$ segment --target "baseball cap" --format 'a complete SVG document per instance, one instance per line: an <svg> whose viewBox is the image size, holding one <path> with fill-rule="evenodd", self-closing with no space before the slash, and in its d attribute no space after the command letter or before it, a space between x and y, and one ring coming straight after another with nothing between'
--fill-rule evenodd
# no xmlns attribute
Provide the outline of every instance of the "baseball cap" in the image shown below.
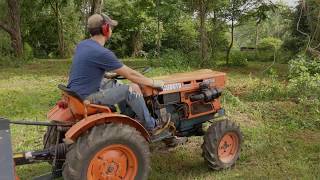
<svg viewBox="0 0 320 180"><path fill-rule="evenodd" d="M88 21L87 25L88 29L91 29L100 28L104 22L108 24L113 27L118 25L118 22L116 20L112 20L110 17L103 13L99 14L95 14L91 15L88 19Z"/></svg>

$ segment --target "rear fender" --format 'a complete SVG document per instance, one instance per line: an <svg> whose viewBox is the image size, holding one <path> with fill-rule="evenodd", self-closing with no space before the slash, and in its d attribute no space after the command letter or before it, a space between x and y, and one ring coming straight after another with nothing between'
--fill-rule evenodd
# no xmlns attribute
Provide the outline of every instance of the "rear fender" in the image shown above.
<svg viewBox="0 0 320 180"><path fill-rule="evenodd" d="M57 105L49 111L47 115L47 119L53 121L67 122L74 121L75 118L70 108L69 107L63 108L64 107L59 107L59 105Z"/></svg>
<svg viewBox="0 0 320 180"><path fill-rule="evenodd" d="M113 113L98 113L100 114L95 114L87 117L78 122L74 125L67 131L65 135L65 139L66 143L71 143L75 142L78 137L85 132L91 128L97 125L107 123L120 123L129 125L133 127L142 134L143 137L149 142L150 142L150 136L147 130L137 121L127 116L119 114Z"/></svg>

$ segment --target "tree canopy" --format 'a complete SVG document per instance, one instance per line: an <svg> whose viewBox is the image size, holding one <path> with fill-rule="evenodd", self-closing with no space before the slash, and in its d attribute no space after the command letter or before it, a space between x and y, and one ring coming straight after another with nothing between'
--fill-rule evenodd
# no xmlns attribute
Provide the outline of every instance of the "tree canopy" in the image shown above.
<svg viewBox="0 0 320 180"><path fill-rule="evenodd" d="M86 27L86 21L90 14L104 12L120 22L114 31L112 39L108 42L107 47L111 48L120 57L135 57L139 56L158 57L173 50L185 54L189 54L198 65L203 66L225 59L228 65L230 56L235 50L247 47L255 48L257 56L259 49L259 43L265 42L268 37L276 38L282 42L281 50L290 50L291 54L296 54L303 49L312 54L318 54L320 37L319 29L319 3L314 0L300 1L295 10L282 3L276 3L266 0L152 0L84 0L80 1L74 0L36 0L32 1L24 0L4 0L0 2L0 7L5 10L0 13L1 54L7 56L16 56L20 57L27 53L37 58L66 58L71 57L76 44L80 41L89 37Z"/></svg>

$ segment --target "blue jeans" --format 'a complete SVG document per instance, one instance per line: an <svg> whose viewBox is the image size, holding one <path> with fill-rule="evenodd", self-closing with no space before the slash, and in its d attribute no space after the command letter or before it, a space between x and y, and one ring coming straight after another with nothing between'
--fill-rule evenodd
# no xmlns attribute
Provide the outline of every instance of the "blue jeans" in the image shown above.
<svg viewBox="0 0 320 180"><path fill-rule="evenodd" d="M127 104L137 116L140 123L148 130L152 130L155 126L155 120L150 114L147 107L142 94L137 93L132 90L129 85L119 83L115 80L103 79L101 83L100 89L99 91L88 96L87 98L91 103L105 105L113 105L118 104L121 111L123 111Z"/></svg>

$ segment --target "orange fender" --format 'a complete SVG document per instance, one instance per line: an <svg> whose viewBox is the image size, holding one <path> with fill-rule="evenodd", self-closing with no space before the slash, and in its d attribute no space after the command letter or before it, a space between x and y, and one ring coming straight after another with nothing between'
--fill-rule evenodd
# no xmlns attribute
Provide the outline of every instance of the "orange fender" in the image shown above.
<svg viewBox="0 0 320 180"><path fill-rule="evenodd" d="M87 117L78 122L74 125L66 132L65 136L65 140L67 143L71 143L75 142L78 137L83 133L89 129L99 124L110 123L121 123L129 125L133 127L138 130L147 141L150 142L150 136L147 130L137 121L127 116L119 114L113 113L98 113L100 114L95 114Z"/></svg>

